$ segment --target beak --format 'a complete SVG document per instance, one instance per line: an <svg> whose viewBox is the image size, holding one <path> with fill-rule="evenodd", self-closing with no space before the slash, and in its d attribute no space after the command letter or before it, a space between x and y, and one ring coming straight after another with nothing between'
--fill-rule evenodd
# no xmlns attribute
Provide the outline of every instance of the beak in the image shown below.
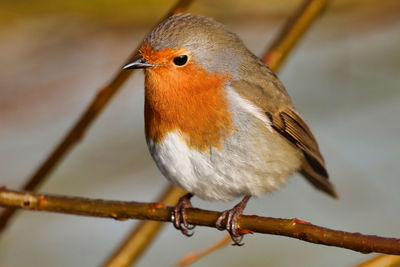
<svg viewBox="0 0 400 267"><path fill-rule="evenodd" d="M142 57L141 57L136 60L127 64L122 68L123 70L130 69L142 69L150 67L153 67L154 65L149 63Z"/></svg>

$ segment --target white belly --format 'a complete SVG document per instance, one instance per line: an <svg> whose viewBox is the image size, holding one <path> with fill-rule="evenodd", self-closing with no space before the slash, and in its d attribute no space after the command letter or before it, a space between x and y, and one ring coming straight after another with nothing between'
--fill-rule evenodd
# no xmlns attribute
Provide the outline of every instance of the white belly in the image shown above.
<svg viewBox="0 0 400 267"><path fill-rule="evenodd" d="M227 96L230 100L235 130L223 143L221 149L212 147L208 151L200 152L188 147L179 131L169 132L160 144L155 144L152 140L148 140L148 147L157 165L165 177L173 183L203 199L210 200L220 200L227 201L240 196L247 195L258 196L265 193L274 191L285 183L289 176L299 169L301 165L301 152L271 128L268 122L256 108L239 96L234 91L229 90Z"/></svg>

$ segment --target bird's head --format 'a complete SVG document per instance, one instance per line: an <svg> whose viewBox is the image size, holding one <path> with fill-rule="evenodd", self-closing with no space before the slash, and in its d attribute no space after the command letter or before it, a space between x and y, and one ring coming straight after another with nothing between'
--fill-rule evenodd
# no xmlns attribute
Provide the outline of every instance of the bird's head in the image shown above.
<svg viewBox="0 0 400 267"><path fill-rule="evenodd" d="M171 83L175 86L178 84L193 81L198 71L203 74L229 76L235 78L239 75L240 68L242 64L242 55L248 52L246 48L238 37L233 33L227 30L225 26L209 18L198 16L194 16L187 14L178 14L168 18L159 25L146 37L140 50L140 58L124 66L124 69L145 69L146 79L153 75L157 76L158 83L164 80Z"/></svg>

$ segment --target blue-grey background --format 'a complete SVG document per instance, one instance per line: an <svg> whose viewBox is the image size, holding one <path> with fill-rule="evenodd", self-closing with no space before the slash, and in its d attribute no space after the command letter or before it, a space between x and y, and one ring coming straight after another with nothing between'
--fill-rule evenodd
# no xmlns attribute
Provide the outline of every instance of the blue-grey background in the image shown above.
<svg viewBox="0 0 400 267"><path fill-rule="evenodd" d="M396 1L344 1L335 1L321 19L315 24L289 58L279 74L299 111L303 114L318 140L332 179L340 195L339 200L333 200L316 191L297 175L279 192L251 200L245 213L284 218L296 217L329 228L395 237L400 237L399 195L400 185L400 3ZM71 2L71 6L57 2L45 5L45 0L35 3L31 1L5 1L1 3L0 52L0 184L17 189L46 156L79 116L100 87L108 81L154 23L173 1L158 6L156 0L147 5L134 1L103 2L102 6L93 1ZM65 159L39 191L48 193L122 200L152 201L167 184L152 161L145 145L143 129L143 73L136 73L115 97L81 142ZM8 267L31 266L99 266L136 222L22 211L0 238L0 266ZM352 266L371 257L348 250L311 244L285 237L256 234L247 236L243 247L229 246L199 261L195 266ZM204 1L194 5L190 12L214 17L227 24L232 31L237 32L253 52L260 55L299 1L254 1L254 4ZM211 229L198 227L193 238L185 238L169 224L137 266L171 266L187 253L207 246L222 237L224 233ZM234 203L206 203L195 198L193 205L214 210L230 208Z"/></svg>

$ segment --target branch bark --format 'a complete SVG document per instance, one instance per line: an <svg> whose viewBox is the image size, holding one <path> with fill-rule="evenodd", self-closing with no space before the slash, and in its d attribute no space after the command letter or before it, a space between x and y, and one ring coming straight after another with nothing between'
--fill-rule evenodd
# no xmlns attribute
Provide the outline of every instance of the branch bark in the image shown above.
<svg viewBox="0 0 400 267"><path fill-rule="evenodd" d="M20 208L41 211L46 211L79 215L98 217L112 218L118 220L134 219L170 222L172 207L165 206L159 203L148 203L119 201L50 195L10 190L3 188L0 191L0 206L12 208ZM375 252L387 254L400 255L400 239L383 237L370 235L365 235L358 233L351 233L329 229L296 219L283 219L266 217L242 215L238 219L238 227L244 231L285 236L302 240L311 243L340 247L364 253L368 253ZM187 219L190 224L215 228L215 223L221 212L191 208L187 210Z"/></svg>

